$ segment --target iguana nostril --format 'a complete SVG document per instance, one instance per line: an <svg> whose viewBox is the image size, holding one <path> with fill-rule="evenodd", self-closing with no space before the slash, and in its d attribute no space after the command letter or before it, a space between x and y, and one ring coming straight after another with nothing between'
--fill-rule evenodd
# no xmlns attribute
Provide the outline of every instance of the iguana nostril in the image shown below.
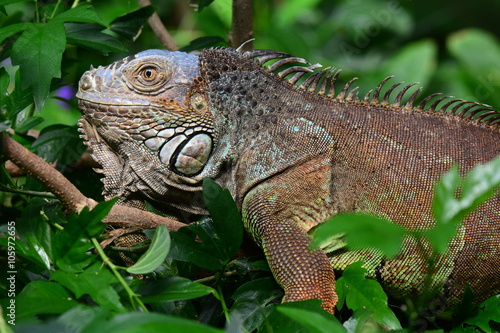
<svg viewBox="0 0 500 333"><path fill-rule="evenodd" d="M87 74L82 77L80 81L80 89L83 90L89 90L92 86L92 81L89 75Z"/></svg>

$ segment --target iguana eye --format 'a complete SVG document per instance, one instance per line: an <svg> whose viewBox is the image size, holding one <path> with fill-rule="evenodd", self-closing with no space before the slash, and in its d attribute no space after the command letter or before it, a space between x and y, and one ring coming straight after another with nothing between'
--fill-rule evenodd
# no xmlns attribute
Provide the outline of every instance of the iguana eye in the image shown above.
<svg viewBox="0 0 500 333"><path fill-rule="evenodd" d="M154 81L158 73L156 69L151 67L148 67L141 70L140 74L144 80L150 82Z"/></svg>
<svg viewBox="0 0 500 333"><path fill-rule="evenodd" d="M147 66L138 68L136 77L139 83L145 87L156 87L160 84L162 84L166 81L165 78L165 73L157 68L152 66Z"/></svg>
<svg viewBox="0 0 500 333"><path fill-rule="evenodd" d="M154 95L158 94L165 90L172 75L172 69L167 61L160 59L151 59L148 61L142 61L134 60L122 70L123 75L126 80L127 86L137 92Z"/></svg>

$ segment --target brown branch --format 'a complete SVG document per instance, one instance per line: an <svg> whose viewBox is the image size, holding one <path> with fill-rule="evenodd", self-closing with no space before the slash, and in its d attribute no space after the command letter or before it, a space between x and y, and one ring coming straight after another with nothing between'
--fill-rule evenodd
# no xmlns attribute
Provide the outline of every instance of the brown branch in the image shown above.
<svg viewBox="0 0 500 333"><path fill-rule="evenodd" d="M253 43L250 41L253 37L253 11L252 0L233 0L232 11L233 18L232 19L231 46L237 48L243 44L243 43L247 42L242 48L243 51L250 50L253 48Z"/></svg>
<svg viewBox="0 0 500 333"><path fill-rule="evenodd" d="M148 22L156 36L167 50L172 51L177 51L179 48L176 42L171 36L166 28L163 24L160 18L156 12L148 19ZM142 7L150 6L151 4L150 0L138 0L139 5Z"/></svg>
<svg viewBox="0 0 500 333"><path fill-rule="evenodd" d="M2 133L2 146L3 154L16 165L22 169L26 173L39 181L62 202L65 207L77 213L86 206L92 208L97 204L94 200L87 198L70 182L52 166L36 155L32 153L5 133Z"/></svg>
<svg viewBox="0 0 500 333"><path fill-rule="evenodd" d="M4 155L26 173L42 183L46 187L57 197L66 208L78 214L85 205L92 209L96 204L94 200L85 196L55 168L11 138L6 133L2 133L2 150ZM177 230L186 224L177 221L135 208L119 205L115 205L107 216L103 221L110 224L125 227L139 227L142 229L151 229L163 224L170 230Z"/></svg>

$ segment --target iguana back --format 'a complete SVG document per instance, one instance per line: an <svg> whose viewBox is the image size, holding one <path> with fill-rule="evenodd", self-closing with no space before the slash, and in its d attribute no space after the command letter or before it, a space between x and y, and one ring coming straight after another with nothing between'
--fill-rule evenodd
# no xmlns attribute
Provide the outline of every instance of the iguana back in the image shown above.
<svg viewBox="0 0 500 333"><path fill-rule="evenodd" d="M448 99L440 107L426 99L414 108L415 93L405 106L400 105L408 86L391 98L395 85L382 92L387 79L361 101L357 100L355 89L350 90L351 81L336 96L333 91L338 72L327 70L311 74L318 66L279 52L260 50L243 53L230 49L208 49L198 56L150 50L111 65L89 71L82 78L78 95L83 113L82 126L96 158L103 166L107 197L122 196L122 203L135 205L146 198L174 216L203 213L204 209L198 195L202 178L210 177L229 189L241 210L246 228L265 252L274 275L285 290L285 301L320 297L331 312L335 303L333 267L341 269L351 262L363 259L370 275L377 278L398 297L422 290L426 264L413 239L407 239L403 251L394 259L386 260L375 253L343 250L330 254L329 260L322 251L309 251L307 230L334 214L353 211L373 214L390 219L410 229L424 229L433 225L430 206L434 184L442 173L458 163L463 174L478 163L487 162L500 153L500 132L496 123L500 114L481 104ZM444 285L442 297L452 301L460 297L467 282L481 300L500 291L500 266L498 260L500 238L499 197L494 197L466 218L448 253L438 259L434 284ZM296 84L302 75L310 75L302 84Z"/></svg>

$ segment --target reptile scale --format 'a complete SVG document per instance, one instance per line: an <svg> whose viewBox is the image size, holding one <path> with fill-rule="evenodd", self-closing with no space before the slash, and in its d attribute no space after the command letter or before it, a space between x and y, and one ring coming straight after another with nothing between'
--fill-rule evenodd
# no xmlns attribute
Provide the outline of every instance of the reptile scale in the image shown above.
<svg viewBox="0 0 500 333"><path fill-rule="evenodd" d="M102 168L105 198L120 197L120 204L143 208L145 199L169 216L183 221L206 213L200 194L202 178L209 177L230 191L242 214L245 228L263 250L275 277L285 291L284 301L318 298L323 300L323 307L332 313L336 302L334 269L342 269L352 262L363 260L370 276L377 279L391 294L401 297L420 292L423 288L427 265L414 239L406 238L401 253L388 260L370 251L348 251L342 248L327 254L321 250L309 251L310 238L307 231L333 215L344 212L361 212L387 218L409 229L424 229L433 226L431 203L435 181L454 164L460 164L462 175L478 163L486 163L500 153L500 112L479 103L432 95L415 105L419 89L403 104L406 92L413 85L387 84L390 77L360 100L351 80L336 94L335 83L340 71L311 64L303 59L270 50L241 51L228 48L211 48L197 54L152 50L142 52L104 67L92 68L82 76L77 97L83 114L80 124L83 136ZM437 259L434 282L442 287L440 297L452 303L460 298L467 282L479 300L500 293L500 197L495 196L466 217L448 251Z"/></svg>

